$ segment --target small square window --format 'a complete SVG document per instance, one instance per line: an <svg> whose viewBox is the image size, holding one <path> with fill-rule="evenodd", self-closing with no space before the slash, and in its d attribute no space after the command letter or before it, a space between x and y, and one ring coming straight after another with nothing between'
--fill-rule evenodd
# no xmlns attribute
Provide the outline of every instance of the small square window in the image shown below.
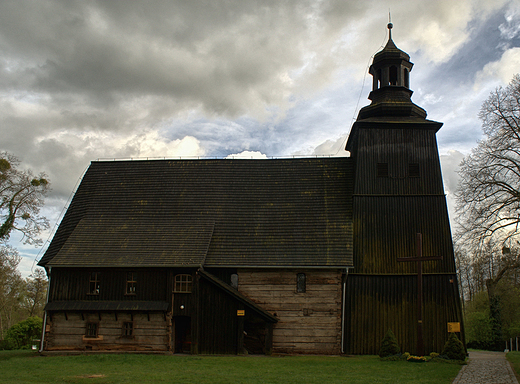
<svg viewBox="0 0 520 384"><path fill-rule="evenodd" d="M388 178L389 176L389 170L388 163L377 163L376 168L376 176L379 178Z"/></svg>
<svg viewBox="0 0 520 384"><path fill-rule="evenodd" d="M122 333L123 337L132 337L133 335L133 322L124 322L123 324Z"/></svg>
<svg viewBox="0 0 520 384"><path fill-rule="evenodd" d="M92 272L90 273L89 282L89 291L88 293L92 295L99 295L100 291L100 277L98 272Z"/></svg>
<svg viewBox="0 0 520 384"><path fill-rule="evenodd" d="M174 292L179 293L191 293L192 291L192 276L188 274L179 274L175 276L174 288Z"/></svg>
<svg viewBox="0 0 520 384"><path fill-rule="evenodd" d="M420 177L420 168L419 163L410 163L408 169L409 172L408 173L410 178L416 178Z"/></svg>
<svg viewBox="0 0 520 384"><path fill-rule="evenodd" d="M98 336L98 323L88 322L86 325L86 330L85 337L88 338L97 338Z"/></svg>
<svg viewBox="0 0 520 384"><path fill-rule="evenodd" d="M135 295L136 293L136 286L137 282L135 277L135 273L133 272L129 272L127 273L126 290L126 294L129 295Z"/></svg>

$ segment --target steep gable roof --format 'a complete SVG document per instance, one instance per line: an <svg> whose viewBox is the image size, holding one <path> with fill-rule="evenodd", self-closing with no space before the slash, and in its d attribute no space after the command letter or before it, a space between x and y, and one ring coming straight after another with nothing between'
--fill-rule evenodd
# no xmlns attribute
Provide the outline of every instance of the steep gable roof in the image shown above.
<svg viewBox="0 0 520 384"><path fill-rule="evenodd" d="M353 166L350 158L306 158L301 159L249 160L162 160L93 162L85 175L53 240L39 264L54 266L254 266L258 267L281 266L319 266L342 267L352 265L352 200Z"/></svg>

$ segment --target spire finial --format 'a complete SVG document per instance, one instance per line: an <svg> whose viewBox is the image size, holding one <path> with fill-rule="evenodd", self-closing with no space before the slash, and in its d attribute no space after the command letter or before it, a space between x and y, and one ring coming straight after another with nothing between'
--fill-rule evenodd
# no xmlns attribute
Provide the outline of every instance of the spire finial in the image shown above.
<svg viewBox="0 0 520 384"><path fill-rule="evenodd" d="M389 40L393 39L392 38L391 34L391 30L393 27L393 25L391 21L391 17L390 8L389 11L389 24L388 22L387 26L389 30Z"/></svg>

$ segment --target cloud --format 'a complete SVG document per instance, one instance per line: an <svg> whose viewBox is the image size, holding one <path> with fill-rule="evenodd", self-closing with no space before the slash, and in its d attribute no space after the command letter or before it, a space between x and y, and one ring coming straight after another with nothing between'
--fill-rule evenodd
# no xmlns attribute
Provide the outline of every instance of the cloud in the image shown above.
<svg viewBox="0 0 520 384"><path fill-rule="evenodd" d="M490 82L495 82L499 81L505 84L509 83L514 75L520 72L520 69L518 63L520 63L520 47L515 47L505 51L500 59L500 60L486 64L482 71L478 72L476 76L476 86L481 87Z"/></svg>
<svg viewBox="0 0 520 384"><path fill-rule="evenodd" d="M445 154L440 155L440 159L442 170L443 180L448 208L449 215L452 220L456 217L456 204L455 193L458 187L458 181L459 179L458 172L460 168L460 164L464 158L464 154L456 150L450 150Z"/></svg>
<svg viewBox="0 0 520 384"><path fill-rule="evenodd" d="M225 157L225 159L267 159L268 157L264 154L258 151L242 151L244 152L233 154L231 154Z"/></svg>
<svg viewBox="0 0 520 384"><path fill-rule="evenodd" d="M442 153L454 149L465 154L480 135L480 124L476 118L479 106L492 88L510 81L520 47L518 2L510 0L416 0L412 1L388 0L383 8L379 1L309 0L231 0L223 2L205 0L95 1L0 1L0 148L20 157L24 166L48 173L54 188L47 205L56 210L66 200L91 160L106 158L201 156L217 157L238 156L344 155L344 141L360 107L367 104L372 80L367 72L371 57L387 41L388 8L392 9L393 38L398 47L408 52L415 64L411 81L415 102L428 110L429 117L446 123L438 135Z"/></svg>

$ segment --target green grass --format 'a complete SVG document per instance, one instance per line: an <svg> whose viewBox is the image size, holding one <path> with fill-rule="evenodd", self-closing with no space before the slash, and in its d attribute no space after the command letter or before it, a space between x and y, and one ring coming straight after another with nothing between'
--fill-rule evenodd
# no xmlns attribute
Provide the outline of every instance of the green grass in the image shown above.
<svg viewBox="0 0 520 384"><path fill-rule="evenodd" d="M406 361L382 361L376 356L343 357L317 356L268 357L264 356L180 356L166 355L112 354L64 356L41 356L31 351L0 351L0 382L5 383L174 383L282 383L286 384L301 383L414 383L422 384L431 383L451 383L462 366L437 362L419 363L410 363Z"/></svg>
<svg viewBox="0 0 520 384"><path fill-rule="evenodd" d="M506 356L509 361L512 365L518 379L519 377L520 379L520 352L508 352Z"/></svg>

